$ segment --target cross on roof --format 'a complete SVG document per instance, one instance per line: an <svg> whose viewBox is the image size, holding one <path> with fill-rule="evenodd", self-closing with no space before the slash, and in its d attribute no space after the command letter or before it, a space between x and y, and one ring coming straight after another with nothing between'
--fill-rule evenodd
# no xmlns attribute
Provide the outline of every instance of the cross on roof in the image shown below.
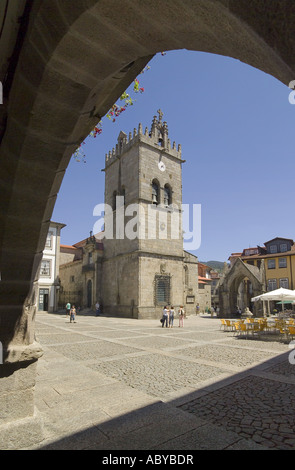
<svg viewBox="0 0 295 470"><path fill-rule="evenodd" d="M157 112L159 115L159 122L161 122L163 115L163 113L160 108Z"/></svg>

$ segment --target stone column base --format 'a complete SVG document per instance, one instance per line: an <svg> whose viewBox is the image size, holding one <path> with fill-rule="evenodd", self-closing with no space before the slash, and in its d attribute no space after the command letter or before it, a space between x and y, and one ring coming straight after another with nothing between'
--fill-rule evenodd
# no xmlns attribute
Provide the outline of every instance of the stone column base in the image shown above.
<svg viewBox="0 0 295 470"><path fill-rule="evenodd" d="M44 440L44 435L43 422L41 416L35 407L33 416L13 421L0 426L0 450L25 450L31 447L38 446L36 445Z"/></svg>
<svg viewBox="0 0 295 470"><path fill-rule="evenodd" d="M24 447L29 447L43 440L43 429L41 419L34 405L34 396L36 377L36 370L38 359L42 354L41 346L35 342L33 344L27 345L10 346L7 350L4 350L4 362L0 364L0 449L5 450L20 449Z"/></svg>

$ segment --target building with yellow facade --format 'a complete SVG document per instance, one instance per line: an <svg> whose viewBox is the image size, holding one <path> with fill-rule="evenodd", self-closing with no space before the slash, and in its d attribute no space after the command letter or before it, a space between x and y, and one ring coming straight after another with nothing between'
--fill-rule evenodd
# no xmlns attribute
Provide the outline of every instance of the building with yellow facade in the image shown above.
<svg viewBox="0 0 295 470"><path fill-rule="evenodd" d="M267 242L265 242L264 247L260 247L244 249L240 257L242 261L248 264L260 267L262 260L264 260L265 277L267 292L281 287L294 290L295 288L295 245L293 239L281 238L277 237Z"/></svg>
<svg viewBox="0 0 295 470"><path fill-rule="evenodd" d="M219 297L220 311L222 316L229 316L238 314L250 310L255 316L259 316L263 315L262 306L258 303L253 303L252 298L265 292L274 290L281 287L293 290L295 290L295 245L293 239L277 237L264 243L264 246L259 246L252 248L248 248L239 253L232 253L229 259L230 263L226 272L219 285ZM278 305L272 304L271 308L280 308Z"/></svg>

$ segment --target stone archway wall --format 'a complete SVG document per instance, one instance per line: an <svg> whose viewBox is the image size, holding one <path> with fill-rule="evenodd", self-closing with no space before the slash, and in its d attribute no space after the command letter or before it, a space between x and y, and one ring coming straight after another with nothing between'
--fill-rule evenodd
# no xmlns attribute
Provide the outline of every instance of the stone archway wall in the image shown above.
<svg viewBox="0 0 295 470"><path fill-rule="evenodd" d="M75 2L51 0L35 0L29 15L26 37L23 42L11 87L7 96L5 124L0 150L1 198L1 272L0 294L2 301L0 316L9 314L12 322L5 334L4 342L32 343L31 328L23 328L31 319L23 313L23 303L31 304L29 293L35 280L53 207L69 160L74 150L152 56L158 51L183 48L210 52L234 57L272 74L286 84L293 78L294 58L289 37L295 12L289 1L282 2L272 10L266 2L257 1L247 2L198 0L194 2L182 0L167 3L163 1L152 2L104 0L92 0ZM19 321L21 315L20 329L10 328Z"/></svg>
<svg viewBox="0 0 295 470"><path fill-rule="evenodd" d="M231 285L229 289L229 296L230 310L231 314L235 314L236 312L236 308L238 305L241 309L241 305L238 304L238 298L239 288L242 282L246 279L250 281L252 283L248 276L238 276ZM256 280L255 285L254 283L254 288L256 292L262 288L260 282ZM251 312L255 314L256 314L256 309L255 312ZM243 310L242 308L242 312L243 314ZM255 309L255 304L254 307Z"/></svg>
<svg viewBox="0 0 295 470"><path fill-rule="evenodd" d="M74 150L155 53L166 50L185 49L209 52L233 57L269 73L287 85L295 76L295 48L293 38L295 15L295 4L290 0L270 3L266 0L184 0L158 1L122 0L32 0L28 5L21 27L22 36L18 37L13 53L7 56L7 68L0 78L4 86L4 104L1 108L0 119L1 144L0 149L1 199L0 216L0 268L1 272L0 293L0 326L6 367L2 366L1 372L4 377L25 366L34 363L41 353L39 346L34 343L34 301L32 294L54 204L68 163Z"/></svg>
<svg viewBox="0 0 295 470"><path fill-rule="evenodd" d="M264 263L262 260L260 268L245 263L240 259L238 258L225 276L219 290L220 316L229 317L235 313L234 307L236 306L236 300L239 286L242 280L246 278L252 283L253 291L253 297L259 295L265 291L265 278Z"/></svg>

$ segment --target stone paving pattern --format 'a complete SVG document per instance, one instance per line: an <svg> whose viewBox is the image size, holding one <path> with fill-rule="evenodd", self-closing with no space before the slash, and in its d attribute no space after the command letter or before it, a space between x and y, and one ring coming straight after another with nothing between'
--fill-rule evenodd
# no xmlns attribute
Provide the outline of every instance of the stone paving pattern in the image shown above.
<svg viewBox="0 0 295 470"><path fill-rule="evenodd" d="M228 449L295 449L295 366L288 362L289 345L273 341L237 339L232 332L220 331L220 319L204 316L191 316L186 319L184 328L162 328L159 321L124 319L86 314L77 317L77 323L70 324L65 314L37 314L36 337L43 347L44 355L39 361L35 396L36 412L41 414L44 424L44 439L34 449L171 450Z"/></svg>

